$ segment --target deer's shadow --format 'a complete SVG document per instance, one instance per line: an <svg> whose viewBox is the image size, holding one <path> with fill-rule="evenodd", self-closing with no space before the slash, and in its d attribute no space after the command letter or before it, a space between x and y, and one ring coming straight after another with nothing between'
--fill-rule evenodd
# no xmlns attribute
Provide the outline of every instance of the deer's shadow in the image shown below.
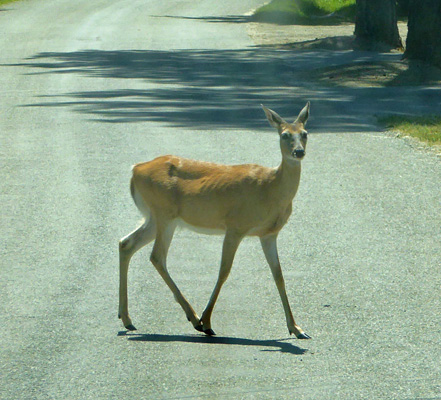
<svg viewBox="0 0 441 400"><path fill-rule="evenodd" d="M309 351L292 344L290 339L279 339L261 340L241 338L216 336L188 335L174 335L152 334L142 334L124 331L120 331L117 336L126 336L130 341L143 342L176 342L215 345L243 346L252 347L262 347L262 351L279 351L283 353L288 353L296 355L302 355Z"/></svg>

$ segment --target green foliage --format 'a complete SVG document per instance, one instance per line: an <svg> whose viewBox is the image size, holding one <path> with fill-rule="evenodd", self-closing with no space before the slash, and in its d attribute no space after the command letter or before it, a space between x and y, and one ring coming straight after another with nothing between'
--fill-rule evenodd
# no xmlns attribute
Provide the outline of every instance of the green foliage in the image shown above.
<svg viewBox="0 0 441 400"><path fill-rule="evenodd" d="M284 23L311 23L318 24L335 23L337 19L353 19L355 12L355 0L272 0L272 1L256 10L253 16L255 20Z"/></svg>
<svg viewBox="0 0 441 400"><path fill-rule="evenodd" d="M412 136L430 145L441 145L441 116L437 115L425 116L397 116L397 115L380 118L380 122L384 124L388 129L399 132L400 134Z"/></svg>
<svg viewBox="0 0 441 400"><path fill-rule="evenodd" d="M342 11L346 10L348 7L355 6L356 0L311 0L309 1L304 1L306 8L307 6L308 2L312 10L316 8L328 14L330 13Z"/></svg>

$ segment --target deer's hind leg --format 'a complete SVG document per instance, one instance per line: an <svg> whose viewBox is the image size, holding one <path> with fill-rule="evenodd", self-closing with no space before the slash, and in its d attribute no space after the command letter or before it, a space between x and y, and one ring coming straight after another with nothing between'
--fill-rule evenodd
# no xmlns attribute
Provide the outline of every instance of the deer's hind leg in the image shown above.
<svg viewBox="0 0 441 400"><path fill-rule="evenodd" d="M167 269L166 262L168 250L176 227L176 222L168 220L159 222L158 221L157 228L156 238L151 255L150 260L156 269L172 292L176 301L178 302L183 309L188 319L196 330L202 331L202 327L199 318L192 307L182 293L171 277Z"/></svg>
<svg viewBox="0 0 441 400"><path fill-rule="evenodd" d="M139 228L120 240L119 245L120 273L119 302L119 311L118 315L127 330L136 330L136 329L132 322L128 312L128 293L127 285L129 264L132 257L135 253L154 239L156 234L156 225L154 220L151 217L149 220L144 222Z"/></svg>

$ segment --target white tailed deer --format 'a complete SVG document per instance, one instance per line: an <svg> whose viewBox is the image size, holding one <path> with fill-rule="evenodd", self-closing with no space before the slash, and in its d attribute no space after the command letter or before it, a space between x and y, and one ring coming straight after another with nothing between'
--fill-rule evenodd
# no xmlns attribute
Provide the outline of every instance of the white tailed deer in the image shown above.
<svg viewBox="0 0 441 400"><path fill-rule="evenodd" d="M292 211L292 201L298 189L301 170L301 161L304 157L307 138L305 127L309 114L309 101L292 124L288 123L272 110L262 106L270 125L279 131L282 162L278 168L270 168L252 164L230 166L192 160L170 155L160 157L148 162L134 165L131 183L131 193L135 203L145 218L145 222L137 229L119 241L120 267L119 316L127 330L135 330L128 312L127 278L130 259L136 251L155 239L150 260L173 293L176 300L181 306L195 329L209 335L215 334L211 327L211 315L222 286L229 275L237 248L244 236L255 236L259 237L283 304L288 330L300 339L309 339L308 335L295 323L286 294L284 281L279 261L276 242L278 234L287 221ZM174 231L179 224L203 233L224 234L221 263L217 284L200 319L168 273L166 265L167 255Z"/></svg>

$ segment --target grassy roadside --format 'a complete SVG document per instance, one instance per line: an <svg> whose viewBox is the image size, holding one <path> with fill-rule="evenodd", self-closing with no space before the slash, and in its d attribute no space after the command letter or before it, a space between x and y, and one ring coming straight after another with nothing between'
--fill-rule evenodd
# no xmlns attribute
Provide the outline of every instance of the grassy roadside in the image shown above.
<svg viewBox="0 0 441 400"><path fill-rule="evenodd" d="M5 5L9 3L11 3L19 0L0 0L0 6Z"/></svg>
<svg viewBox="0 0 441 400"><path fill-rule="evenodd" d="M257 9L252 17L254 21L271 22L285 24L297 23L302 24L332 24L340 22L343 20L353 19L355 12L355 0L272 0L272 1Z"/></svg>
<svg viewBox="0 0 441 400"><path fill-rule="evenodd" d="M410 136L415 138L422 142L431 146L441 146L441 115L414 117L399 116L395 115L380 118L379 122L386 126L387 129L398 133L402 136Z"/></svg>

